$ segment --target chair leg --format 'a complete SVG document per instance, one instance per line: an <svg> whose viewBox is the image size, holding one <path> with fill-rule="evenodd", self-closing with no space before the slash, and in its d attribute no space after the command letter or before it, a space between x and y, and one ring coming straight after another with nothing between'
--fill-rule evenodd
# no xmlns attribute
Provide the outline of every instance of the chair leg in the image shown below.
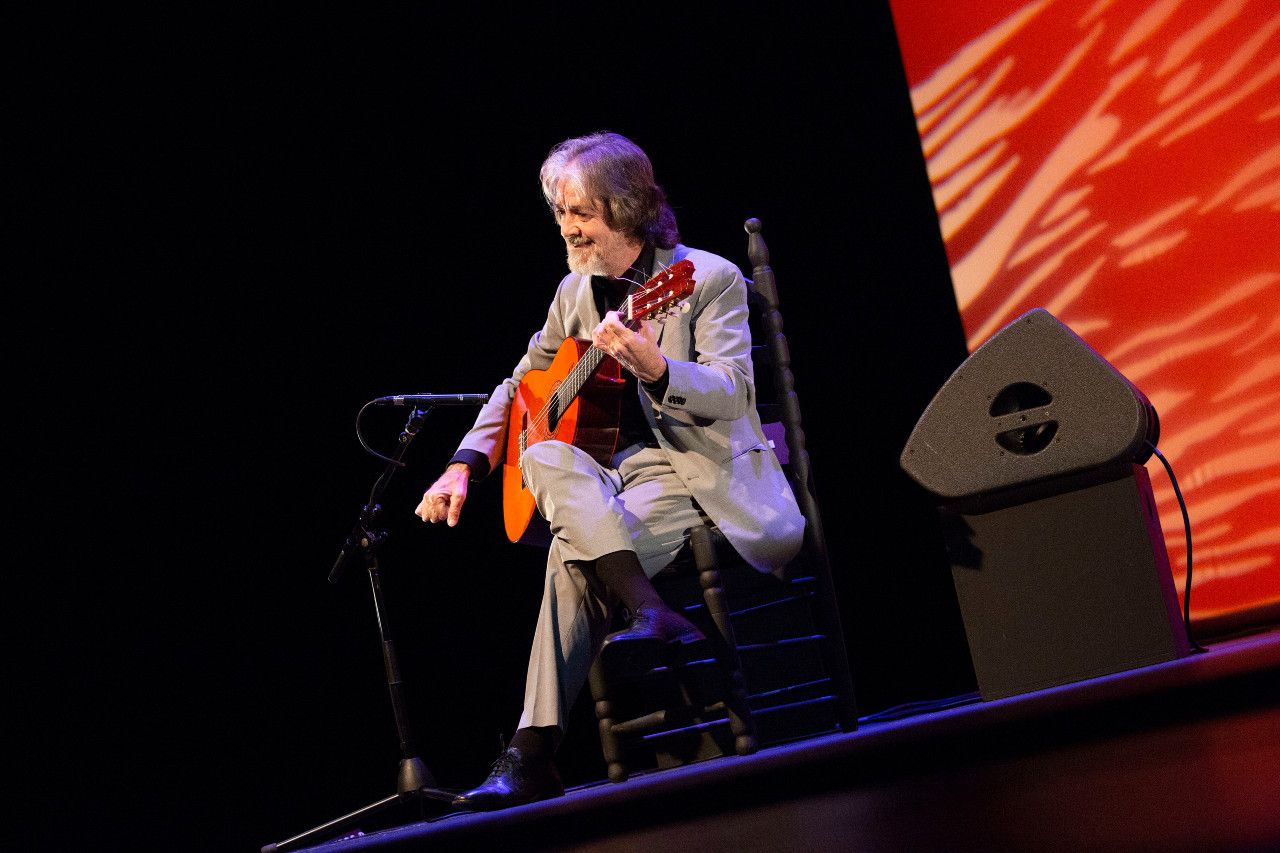
<svg viewBox="0 0 1280 853"><path fill-rule="evenodd" d="M607 765L608 777L612 782L619 783L627 780L629 775L620 741L613 729L615 721L613 704L608 695L608 689L600 659L598 656L590 670L588 680L599 728L599 733L603 757Z"/></svg>
<svg viewBox="0 0 1280 853"><path fill-rule="evenodd" d="M735 752L740 755L754 754L758 746L743 677L742 669L718 563L709 531L704 527L692 530L690 539L705 603L717 630L711 640L727 684L726 711L731 731L735 739Z"/></svg>

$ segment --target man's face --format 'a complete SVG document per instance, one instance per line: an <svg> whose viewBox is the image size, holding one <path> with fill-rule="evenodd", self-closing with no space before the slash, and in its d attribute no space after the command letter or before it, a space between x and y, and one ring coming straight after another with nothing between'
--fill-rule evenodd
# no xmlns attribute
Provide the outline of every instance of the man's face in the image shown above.
<svg viewBox="0 0 1280 853"><path fill-rule="evenodd" d="M638 256L642 247L642 243L606 225L602 209L596 201L585 197L566 182L561 185L555 213L562 237L566 243L568 265L571 271L578 274L616 276L624 275Z"/></svg>

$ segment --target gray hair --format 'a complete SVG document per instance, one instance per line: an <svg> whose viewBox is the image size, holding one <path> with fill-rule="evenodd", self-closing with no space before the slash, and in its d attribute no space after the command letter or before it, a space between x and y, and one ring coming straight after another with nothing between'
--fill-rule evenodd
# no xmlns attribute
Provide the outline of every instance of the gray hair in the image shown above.
<svg viewBox="0 0 1280 853"><path fill-rule="evenodd" d="M655 183L652 165L647 155L631 140L613 132L601 132L566 140L553 147L539 170L544 197L554 213L561 184L567 182L585 197L600 202L607 226L634 238L667 249L673 248L680 240L675 214L667 202L664 190Z"/></svg>

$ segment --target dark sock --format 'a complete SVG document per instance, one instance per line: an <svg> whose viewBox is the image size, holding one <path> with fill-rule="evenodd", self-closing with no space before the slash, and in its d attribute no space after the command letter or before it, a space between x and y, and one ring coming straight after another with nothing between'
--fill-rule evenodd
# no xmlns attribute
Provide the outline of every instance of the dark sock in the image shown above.
<svg viewBox="0 0 1280 853"><path fill-rule="evenodd" d="M558 726L546 726L544 727L529 727L518 729L513 736L509 746L519 750L522 756L530 760L549 761L553 758L560 741L560 730Z"/></svg>
<svg viewBox="0 0 1280 853"><path fill-rule="evenodd" d="M644 572L634 551L622 550L601 556L595 562L595 571L598 577L610 591L617 595L627 610L634 614L639 607L644 606L663 608L667 607Z"/></svg>

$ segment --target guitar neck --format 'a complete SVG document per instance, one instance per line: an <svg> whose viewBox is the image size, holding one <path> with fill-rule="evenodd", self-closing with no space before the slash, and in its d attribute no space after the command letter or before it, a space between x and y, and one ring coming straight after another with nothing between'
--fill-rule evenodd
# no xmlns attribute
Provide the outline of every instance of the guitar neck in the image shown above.
<svg viewBox="0 0 1280 853"><path fill-rule="evenodd" d="M576 397L591 378L605 357L605 353L593 344L584 352L572 371L567 376L554 394L554 399L548 402L546 409L556 406L558 412L563 412ZM634 331L638 325L630 315L631 301L628 297L620 307L619 320Z"/></svg>
<svg viewBox="0 0 1280 853"><path fill-rule="evenodd" d="M556 404L561 412L574 400L584 386L591 378L605 357L605 353L592 344L583 354L578 362L566 377L554 394L558 400ZM548 408L553 404L549 402Z"/></svg>

